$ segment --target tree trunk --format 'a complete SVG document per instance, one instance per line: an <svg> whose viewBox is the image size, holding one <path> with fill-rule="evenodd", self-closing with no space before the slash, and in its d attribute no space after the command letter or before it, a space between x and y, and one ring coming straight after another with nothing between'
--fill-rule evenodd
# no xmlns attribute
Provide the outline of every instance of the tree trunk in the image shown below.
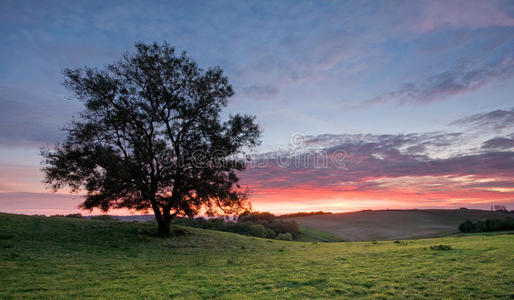
<svg viewBox="0 0 514 300"><path fill-rule="evenodd" d="M170 236L170 228L171 218L166 218L166 212L164 217L163 214L162 214L154 198L151 199L152 206L154 213L155 218L158 224L158 228L160 236L164 238L166 238ZM168 214L169 216L169 211Z"/></svg>
<svg viewBox="0 0 514 300"><path fill-rule="evenodd" d="M170 236L170 220L167 220L161 219L160 223L158 220L158 227L159 233L161 237L166 238Z"/></svg>
<svg viewBox="0 0 514 300"><path fill-rule="evenodd" d="M159 224L159 231L162 237L169 237L171 232L170 231L170 225L172 218L171 213L170 215L170 210L166 208L163 208L162 215L162 224L163 225Z"/></svg>

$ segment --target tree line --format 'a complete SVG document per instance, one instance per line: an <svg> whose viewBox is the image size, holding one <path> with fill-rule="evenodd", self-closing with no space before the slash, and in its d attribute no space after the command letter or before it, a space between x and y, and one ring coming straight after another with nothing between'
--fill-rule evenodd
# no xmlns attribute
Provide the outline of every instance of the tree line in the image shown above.
<svg viewBox="0 0 514 300"><path fill-rule="evenodd" d="M254 212L246 211L240 215L234 220L229 220L222 218L211 218L209 219L201 217L195 218L177 218L172 222L175 224L193 227L229 232L258 237L265 238L287 240L293 240L298 238L300 234L300 230L298 224L294 221L281 219L273 214L268 212Z"/></svg>
<svg viewBox="0 0 514 300"><path fill-rule="evenodd" d="M475 222L467 221L463 223L459 226L459 230L465 233L480 232L503 231L510 230L514 230L514 218L508 218L504 219L492 219L480 220Z"/></svg>

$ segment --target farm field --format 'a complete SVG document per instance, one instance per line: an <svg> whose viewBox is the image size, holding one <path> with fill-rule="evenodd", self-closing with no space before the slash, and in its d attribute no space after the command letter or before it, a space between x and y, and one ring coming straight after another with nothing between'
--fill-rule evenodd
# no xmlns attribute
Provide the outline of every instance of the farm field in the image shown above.
<svg viewBox="0 0 514 300"><path fill-rule="evenodd" d="M401 241L323 243L319 242L289 242L256 238L227 233L183 227L175 227L176 238L168 239L155 238L155 224L80 219L57 217L42 217L6 214L0 214L0 299L36 298L87 298L91 297L136 299L153 298L202 299L208 298L231 299L252 298L256 299L341 298L355 297L372 298L514 298L514 234L488 234ZM449 245L452 249L446 250L442 247L430 248L439 245Z"/></svg>
<svg viewBox="0 0 514 300"><path fill-rule="evenodd" d="M497 212L482 210L474 210L470 209L454 210L447 209L419 210L372 210L346 213L318 215L290 218L296 221L300 225L309 228L329 233L341 240L350 241L389 240L423 238L440 237L458 233L458 226L462 223L468 220L475 221L488 218L493 219L504 218L510 215L502 212Z"/></svg>

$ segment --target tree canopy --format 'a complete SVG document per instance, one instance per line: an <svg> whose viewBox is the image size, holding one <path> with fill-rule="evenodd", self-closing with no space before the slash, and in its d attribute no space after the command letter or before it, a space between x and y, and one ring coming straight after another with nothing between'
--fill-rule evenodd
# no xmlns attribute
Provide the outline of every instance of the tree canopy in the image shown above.
<svg viewBox="0 0 514 300"><path fill-rule="evenodd" d="M85 190L87 193L81 207L87 209L99 208L104 211L114 208L128 208L134 210L153 210L161 235L169 235L169 225L172 218L179 215L193 216L203 211L208 214L225 213L236 213L249 207L247 193L238 184L237 172L245 169L247 152L260 143L260 131L254 116L235 114L222 121L221 112L234 92L221 68L217 67L202 70L185 52L179 55L168 43L152 44L136 43L134 52L125 54L122 59L102 69L90 68L66 69L64 85L85 105L84 111L66 127L67 137L63 143L42 151L46 184L55 190L68 187L74 191Z"/></svg>

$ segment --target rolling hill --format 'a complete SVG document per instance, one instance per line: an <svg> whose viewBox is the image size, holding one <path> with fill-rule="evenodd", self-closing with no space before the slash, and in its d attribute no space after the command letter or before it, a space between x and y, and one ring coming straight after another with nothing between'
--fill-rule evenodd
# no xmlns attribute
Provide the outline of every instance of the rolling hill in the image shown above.
<svg viewBox="0 0 514 300"><path fill-rule="evenodd" d="M426 298L485 299L514 297L514 254L514 235L502 234L487 234L396 242L352 242L340 243L294 242L262 239L223 232L176 226L174 239L157 238L155 224L57 217L26 216L0 213L0 299L67 299L74 298L131 299L160 299L167 298L190 299L279 299L319 298L325 299L370 298L388 299L409 298Z"/></svg>
<svg viewBox="0 0 514 300"><path fill-rule="evenodd" d="M496 212L481 210L464 209L454 210L432 210L372 210L346 213L318 215L289 218L296 221L302 226L330 233L344 241L389 240L438 237L459 233L458 226L467 220L474 221L489 218L503 218L514 215L500 212Z"/></svg>

